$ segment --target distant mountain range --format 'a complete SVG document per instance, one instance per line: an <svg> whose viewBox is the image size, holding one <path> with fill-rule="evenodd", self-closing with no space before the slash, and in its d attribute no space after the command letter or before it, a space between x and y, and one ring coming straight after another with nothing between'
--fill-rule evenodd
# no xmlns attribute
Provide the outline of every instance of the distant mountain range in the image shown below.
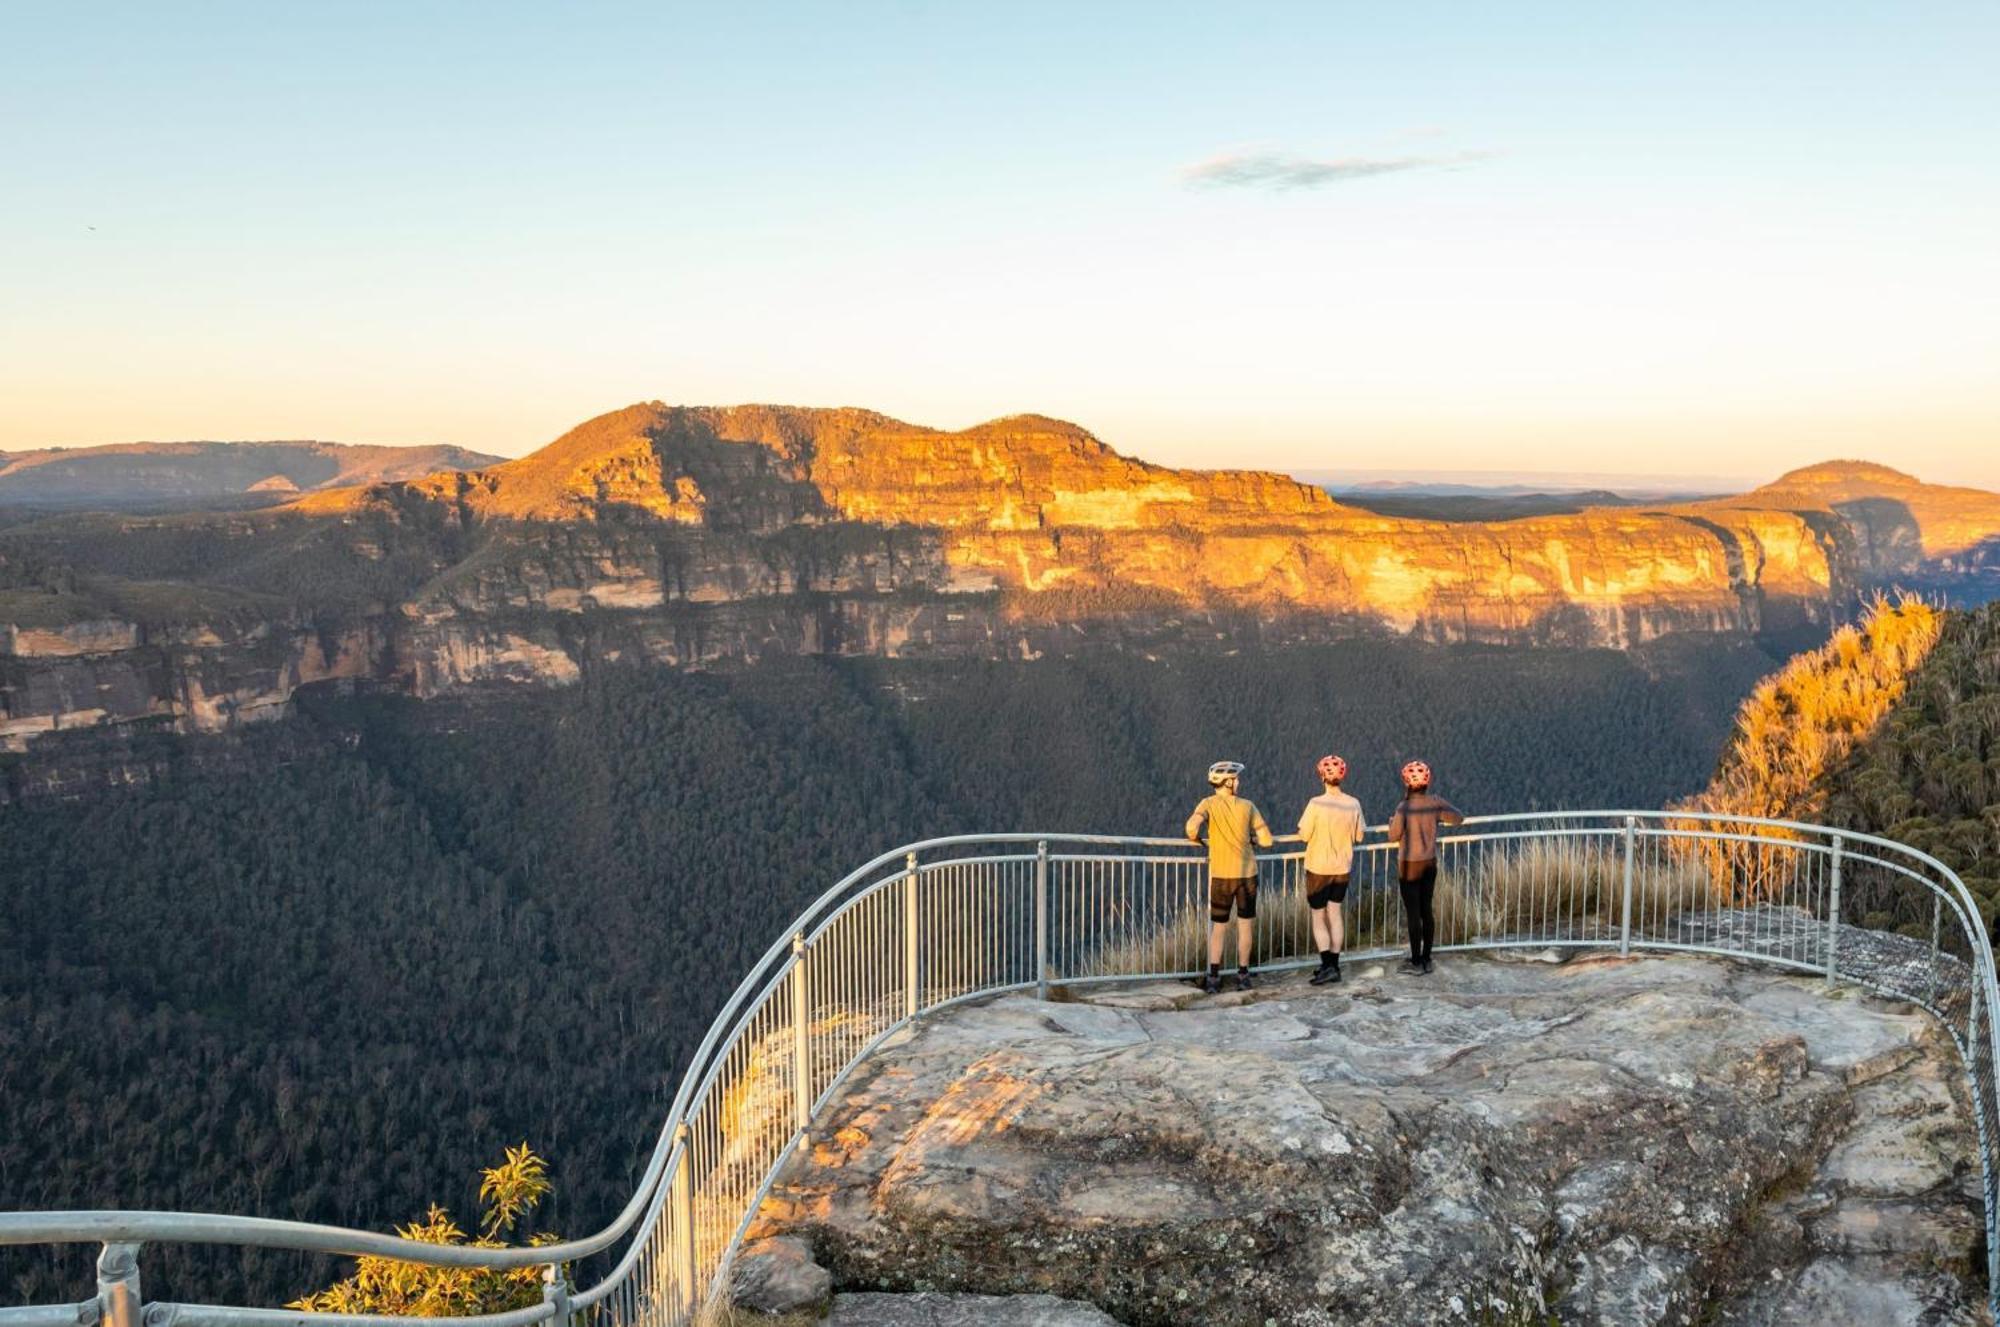
<svg viewBox="0 0 2000 1327"><path fill-rule="evenodd" d="M1579 513L1593 507L1611 508L1695 502L1708 495L1674 494L1655 497L1627 495L1607 490L1545 491L1531 489L1481 490L1454 485L1414 486L1347 491L1328 489L1339 502L1381 515L1444 521L1503 521L1528 517Z"/></svg>
<svg viewBox="0 0 2000 1327"><path fill-rule="evenodd" d="M1586 472L1369 470L1306 470L1290 471L1295 478L1320 486L1337 496L1382 494L1446 496L1511 496L1613 493L1626 498L1660 500L1669 498L1715 496L1745 491L1756 486L1754 481L1711 476L1675 476Z"/></svg>
<svg viewBox="0 0 2000 1327"><path fill-rule="evenodd" d="M444 469L474 469L498 463L501 458L450 446L353 446L319 441L205 442L146 442L72 449L56 448L0 454L0 505L73 510L130 510L274 505L300 493L331 487L411 479Z"/></svg>
<svg viewBox="0 0 2000 1327"><path fill-rule="evenodd" d="M1435 520L1380 514L1282 474L1168 469L1123 456L1074 424L1027 414L948 433L856 409L643 405L600 415L520 460L403 451L310 444L196 445L49 454L0 476L77 506L90 502L84 477L97 472L124 512L45 516L0 530L0 734L18 746L55 727L140 721L209 729L283 711L298 685L353 678L422 695L467 685L566 682L603 663L711 666L783 653L1032 657L1094 648L1227 650L1243 644L1396 633L1434 641L1630 646L1670 633L1811 634L1839 617L1870 587L1897 583L1982 599L2000 587L2000 494L1927 485L1886 467L1848 461L1810 467L1737 497ZM301 492L261 511L134 513L131 506L188 498L199 477L228 504L287 483Z"/></svg>

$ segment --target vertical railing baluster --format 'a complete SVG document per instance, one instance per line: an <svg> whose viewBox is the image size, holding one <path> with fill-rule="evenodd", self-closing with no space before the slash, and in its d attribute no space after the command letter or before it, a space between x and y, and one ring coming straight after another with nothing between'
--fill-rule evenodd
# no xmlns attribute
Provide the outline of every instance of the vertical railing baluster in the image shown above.
<svg viewBox="0 0 2000 1327"><path fill-rule="evenodd" d="M1843 836L1836 834L1832 838L1828 912L1824 948L1826 981L1831 985L1838 980L1838 931L1842 906Z"/></svg>
<svg viewBox="0 0 2000 1327"><path fill-rule="evenodd" d="M560 1263L551 1263L543 1271L543 1301L551 1305L550 1323L555 1327L570 1327L570 1288Z"/></svg>
<svg viewBox="0 0 2000 1327"><path fill-rule="evenodd" d="M688 1125L684 1122L678 1126L676 1137L682 1154L672 1182L673 1225L677 1250L669 1265L674 1270L673 1302L680 1314L690 1321L698 1307L696 1281L696 1251L692 1176L693 1152Z"/></svg>
<svg viewBox="0 0 2000 1327"><path fill-rule="evenodd" d="M801 932L793 936L793 960L791 976L793 1022L794 1026L795 1129L803 1138L810 1121L813 1093L812 1073L809 1040L809 994L807 984L807 945L805 935Z"/></svg>
<svg viewBox="0 0 2000 1327"><path fill-rule="evenodd" d="M1931 930L1931 942L1925 1004L1935 1007L1941 934L1942 894L1934 893L1933 904L1933 924Z"/></svg>
<svg viewBox="0 0 2000 1327"><path fill-rule="evenodd" d="M1048 870L1049 846L1046 840L1038 842L1034 880L1035 967L1038 999L1045 1000L1049 997Z"/></svg>
<svg viewBox="0 0 2000 1327"><path fill-rule="evenodd" d="M1636 831L1636 816L1626 816L1622 838L1623 869L1621 923L1619 951L1622 957L1630 954L1635 879L1634 874L1634 847Z"/></svg>
<svg viewBox="0 0 2000 1327"><path fill-rule="evenodd" d="M917 857L914 852L907 855L904 891L904 971L906 987L905 1017L912 1018L917 1017L921 1002L921 983L919 973L919 918Z"/></svg>
<svg viewBox="0 0 2000 1327"><path fill-rule="evenodd" d="M134 1243L104 1243L97 1261L98 1319L101 1327L143 1327L143 1308L138 1257L141 1245Z"/></svg>
<svg viewBox="0 0 2000 1327"><path fill-rule="evenodd" d="M1966 1043L1969 1055L1976 1058L1979 1052L1979 1014L1983 985L1977 979L1976 973L1969 989ZM1989 1062L1989 1073L1992 1067Z"/></svg>

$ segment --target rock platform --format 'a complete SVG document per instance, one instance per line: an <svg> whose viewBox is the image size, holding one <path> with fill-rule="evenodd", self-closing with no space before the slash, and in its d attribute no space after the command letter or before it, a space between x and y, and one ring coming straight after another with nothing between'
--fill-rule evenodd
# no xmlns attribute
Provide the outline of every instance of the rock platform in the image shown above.
<svg viewBox="0 0 2000 1327"><path fill-rule="evenodd" d="M1178 982L1109 986L1048 1003L1016 995L950 1010L900 1035L862 1068L781 1177L752 1234L790 1237L831 1275L835 1322L1255 1325L1495 1323L1925 1325L1986 1323L1979 1169L1961 1067L1949 1042L1920 1010L1764 967L1690 956L1564 958L1553 951L1499 959L1447 956L1430 977L1392 976L1382 964L1351 964L1344 984L1312 989L1295 973L1250 991L1205 998ZM751 1244L739 1267L754 1282L763 1251Z"/></svg>

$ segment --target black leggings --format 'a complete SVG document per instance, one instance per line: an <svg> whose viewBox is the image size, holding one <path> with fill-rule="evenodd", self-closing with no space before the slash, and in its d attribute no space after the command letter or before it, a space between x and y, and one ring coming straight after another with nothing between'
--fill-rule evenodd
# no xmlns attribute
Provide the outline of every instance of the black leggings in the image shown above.
<svg viewBox="0 0 2000 1327"><path fill-rule="evenodd" d="M1434 908L1434 898L1438 867L1434 861L1423 864L1415 879L1403 880L1400 885L1410 943L1412 961L1421 962L1430 958L1436 928Z"/></svg>

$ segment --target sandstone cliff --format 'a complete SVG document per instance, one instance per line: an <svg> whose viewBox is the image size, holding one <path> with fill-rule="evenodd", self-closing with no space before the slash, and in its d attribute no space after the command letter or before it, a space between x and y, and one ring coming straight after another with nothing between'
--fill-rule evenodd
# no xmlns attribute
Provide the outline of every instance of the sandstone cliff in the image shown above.
<svg viewBox="0 0 2000 1327"><path fill-rule="evenodd" d="M592 420L537 454L490 470L306 498L300 510L331 513L428 501L469 522L631 522L700 529L726 538L725 560L738 567L770 558L756 537L829 525L913 531L908 583L939 591L1005 591L1011 620L1134 607L1245 610L1265 618L1335 618L1443 639L1633 643L1670 630L1749 630L1826 618L1832 601L1852 589L1857 569L1839 532L1783 507L1717 505L1697 510L1622 510L1490 524L1398 520L1343 507L1320 490L1277 475L1246 471L1176 471L1123 457L1078 427L1035 416L1011 417L952 434L915 427L860 410L698 409L648 404ZM775 568L777 593L802 586Z"/></svg>
<svg viewBox="0 0 2000 1327"><path fill-rule="evenodd" d="M1631 646L1671 632L1793 632L1829 624L1872 582L1984 584L2000 534L2000 496L1929 487L1877 466L1818 466L1737 500L1478 523L1396 519L1345 507L1313 487L1260 471L1177 471L1122 456L1077 426L1027 414L947 433L857 409L694 408L645 403L598 417L520 461L310 492L275 512L58 519L0 532L0 738L15 746L49 728L140 719L205 729L280 710L293 687L321 677L360 678L422 694L485 682L565 684L595 662L643 659L681 667L799 652L1033 657L1104 641L1139 648L1396 632L1435 641Z"/></svg>
<svg viewBox="0 0 2000 1327"><path fill-rule="evenodd" d="M1773 508L1835 517L1834 526L1846 532L1863 575L1873 580L1902 579L1946 583L1956 579L2000 580L2000 494L1969 488L1925 484L1908 475L1879 464L1848 461L1802 468L1730 502L1707 505Z"/></svg>

